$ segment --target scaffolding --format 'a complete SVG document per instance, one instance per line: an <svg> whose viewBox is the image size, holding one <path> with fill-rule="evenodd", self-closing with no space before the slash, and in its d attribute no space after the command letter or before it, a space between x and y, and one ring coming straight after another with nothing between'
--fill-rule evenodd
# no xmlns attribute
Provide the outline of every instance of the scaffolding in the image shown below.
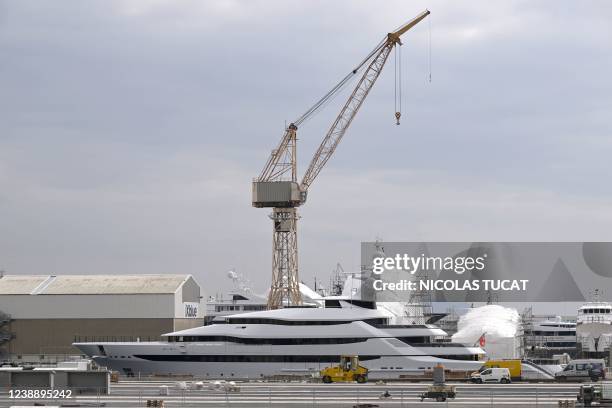
<svg viewBox="0 0 612 408"><path fill-rule="evenodd" d="M525 309L521 315L521 328L522 333L520 342L522 349L522 354L525 358L533 361L554 360L556 356L566 354L575 359L580 353L579 344L577 343L573 346L561 347L563 346L553 347L549 346L551 341L556 336L552 331L550 335L545 335L536 329L537 322L554 319L558 316L541 315L535 316L531 307Z"/></svg>
<svg viewBox="0 0 612 408"><path fill-rule="evenodd" d="M410 292L408 303L405 306L405 316L410 324L427 324L428 320L433 314L431 291L422 289L420 285L417 284L417 289ZM422 282L427 282L429 277L427 270L420 267L414 275L414 282L424 281Z"/></svg>

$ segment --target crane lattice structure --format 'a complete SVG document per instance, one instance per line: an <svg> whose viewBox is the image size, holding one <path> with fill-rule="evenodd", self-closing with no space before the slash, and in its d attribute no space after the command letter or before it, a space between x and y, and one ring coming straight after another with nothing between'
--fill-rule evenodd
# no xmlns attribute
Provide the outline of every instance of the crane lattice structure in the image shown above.
<svg viewBox="0 0 612 408"><path fill-rule="evenodd" d="M373 51L334 87L299 118L286 127L284 134L279 144L272 152L261 173L253 182L253 193L252 206L259 208L273 208L270 218L273 222L273 246L272 281L268 299L268 307L272 309L301 304L301 295L299 289L298 262L297 223L299 217L296 208L306 202L308 189L331 157L379 76L389 56L396 45L402 45L400 37L430 14L427 9L416 17L393 32L386 35ZM328 131L312 159L300 183L297 179L297 131L299 126L329 101L347 84L349 80L361 71L363 73L356 86Z"/></svg>

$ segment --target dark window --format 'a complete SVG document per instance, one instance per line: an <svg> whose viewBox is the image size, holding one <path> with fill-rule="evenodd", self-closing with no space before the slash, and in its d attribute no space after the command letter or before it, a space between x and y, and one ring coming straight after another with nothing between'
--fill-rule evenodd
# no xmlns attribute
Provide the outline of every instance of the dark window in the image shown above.
<svg viewBox="0 0 612 408"><path fill-rule="evenodd" d="M243 308L244 311L252 311L265 310L267 306L265 305L244 305Z"/></svg>
<svg viewBox="0 0 612 408"><path fill-rule="evenodd" d="M244 338L228 336L183 336L182 340L178 340L185 342L229 342L253 345L296 345L331 344L345 344L363 342L367 341L367 338Z"/></svg>
<svg viewBox="0 0 612 408"><path fill-rule="evenodd" d="M330 320L322 321L295 321L285 320L266 318L228 318L226 323L233 324L261 324L284 325L294 325L298 326L311 325L330 325L347 324L353 321L328 321Z"/></svg>
<svg viewBox="0 0 612 408"><path fill-rule="evenodd" d="M545 346L548 347L555 348L553 347L560 348L575 348L576 346L576 342L547 342L546 341Z"/></svg>
<svg viewBox="0 0 612 408"><path fill-rule="evenodd" d="M340 360L340 355L136 355L133 357L151 361L171 361L194 362L242 362L246 363L255 362L270 362L293 363L311 362L332 363L336 363ZM378 359L381 357L373 354L369 356L360 356L360 360L364 361Z"/></svg>
<svg viewBox="0 0 612 408"><path fill-rule="evenodd" d="M478 355L474 354L467 354L463 355L443 355L433 356L441 359L456 360L474 360L474 361L478 360Z"/></svg>
<svg viewBox="0 0 612 408"><path fill-rule="evenodd" d="M427 336L413 336L411 337L396 337L400 340L405 343L410 345L417 344L421 345L425 343L429 343L431 339Z"/></svg>

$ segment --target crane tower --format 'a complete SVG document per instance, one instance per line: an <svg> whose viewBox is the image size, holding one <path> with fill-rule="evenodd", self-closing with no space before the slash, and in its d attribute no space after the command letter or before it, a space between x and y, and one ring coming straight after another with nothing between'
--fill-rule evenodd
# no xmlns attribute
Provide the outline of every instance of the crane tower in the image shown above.
<svg viewBox="0 0 612 408"><path fill-rule="evenodd" d="M402 45L400 37L431 13L426 10L385 37L359 64L334 87L299 118L286 127L283 137L278 145L272 152L259 176L252 183L252 206L259 208L272 208L273 234L272 279L268 300L268 307L272 309L301 304L301 296L299 288L298 263L297 222L299 218L296 208L306 202L308 189L332 155L379 76L389 56L396 45ZM363 70L363 73L354 89L317 149L300 183L298 183L297 168L297 131L299 126L339 92L348 81Z"/></svg>

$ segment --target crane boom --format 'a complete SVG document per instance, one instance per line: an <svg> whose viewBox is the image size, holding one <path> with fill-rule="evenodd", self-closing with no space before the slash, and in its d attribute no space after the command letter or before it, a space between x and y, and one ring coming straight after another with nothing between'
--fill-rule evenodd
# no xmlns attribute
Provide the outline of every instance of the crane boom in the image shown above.
<svg viewBox="0 0 612 408"><path fill-rule="evenodd" d="M306 191L332 155L371 89L380 74L383 67L394 45L385 45L369 65L339 114L336 118L317 150L300 184L300 189Z"/></svg>
<svg viewBox="0 0 612 408"><path fill-rule="evenodd" d="M388 34L387 39L371 62L326 135L316 152L300 184L300 189L306 193L309 187L332 155L371 89L378 78L391 51L397 43L401 44L400 40L400 36L413 27L431 13L427 10L394 32Z"/></svg>

